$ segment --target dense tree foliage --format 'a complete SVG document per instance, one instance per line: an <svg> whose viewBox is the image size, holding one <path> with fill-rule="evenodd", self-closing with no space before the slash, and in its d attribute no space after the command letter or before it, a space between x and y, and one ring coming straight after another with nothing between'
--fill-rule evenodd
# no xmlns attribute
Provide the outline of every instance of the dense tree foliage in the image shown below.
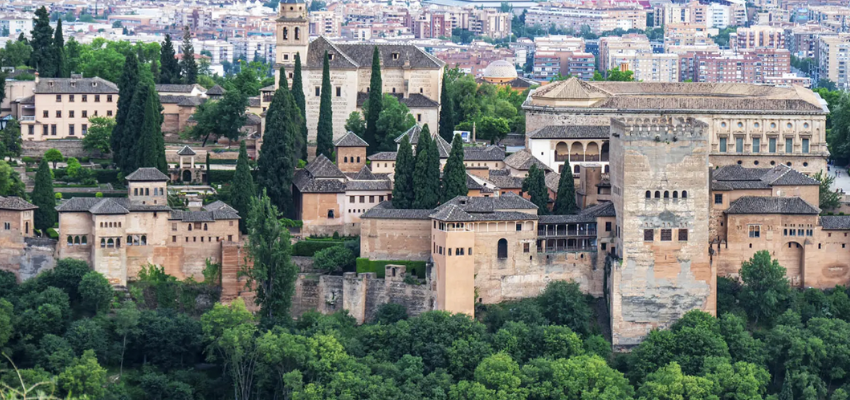
<svg viewBox="0 0 850 400"><path fill-rule="evenodd" d="M31 33L31 39L30 44L33 50L29 60L29 65L37 70L41 76L48 77L52 77L56 76L55 54L53 44L53 30L49 24L49 15L45 7L43 6L35 11L35 16Z"/></svg>
<svg viewBox="0 0 850 400"><path fill-rule="evenodd" d="M246 145L243 140L240 145L236 168L231 185L231 190L230 205L237 210L242 218L239 221L240 232L247 233L246 217L249 211L251 198L255 195L256 191L254 184L250 166L248 160Z"/></svg>
<svg viewBox="0 0 850 400"><path fill-rule="evenodd" d="M182 82L186 84L193 84L197 83L199 70L198 69L198 65L195 59L194 49L191 40L191 35L188 26L184 26L183 43L181 49L181 57L179 64Z"/></svg>
<svg viewBox="0 0 850 400"><path fill-rule="evenodd" d="M176 54L173 43L169 34L167 34L161 48L160 59L160 70L158 83L167 84L175 83L180 83L180 69L179 62L176 57Z"/></svg>
<svg viewBox="0 0 850 400"><path fill-rule="evenodd" d="M301 134L298 142L300 145L300 159L304 160L308 160L308 129L306 123L306 101L304 93L302 73L302 69L300 53L295 53L294 68L292 82L292 86L291 90L296 104L301 112L302 121ZM362 132L357 135L362 136Z"/></svg>
<svg viewBox="0 0 850 400"><path fill-rule="evenodd" d="M436 207L439 203L441 193L440 186L440 165L439 152L435 139L431 134L427 124L422 127L416 147L415 165L413 171L413 190L414 196L412 208L421 209L428 209Z"/></svg>
<svg viewBox="0 0 850 400"><path fill-rule="evenodd" d="M369 145L370 152L377 152L380 144L378 137L378 120L383 108L382 82L380 62L380 55L377 45L373 50L373 56L371 68L371 72L369 92L369 101L372 105L368 112L365 113L366 127L363 138Z"/></svg>
<svg viewBox="0 0 850 400"><path fill-rule="evenodd" d="M447 94L440 93L441 103L447 103L449 108L441 105L440 130L440 135L453 135L453 129L471 131L475 127L477 139L489 140L495 142L503 138L510 132L525 133L525 117L521 107L527 96L527 91L516 91L507 86L498 86L487 83L479 85L472 75L462 73L458 68L448 69L444 76L443 80ZM452 122L447 124L445 129L443 120ZM453 115L449 116L447 111L452 111Z"/></svg>
<svg viewBox="0 0 850 400"><path fill-rule="evenodd" d="M416 163L408 136L403 137L398 149L394 171L394 178L392 198L392 203L395 208L402 209L412 208L415 200L414 189L414 172Z"/></svg>
<svg viewBox="0 0 850 400"><path fill-rule="evenodd" d="M452 145L449 157L444 168L441 195L442 202L445 202L457 196L466 196L468 193L466 168L464 162L464 157L463 142L460 135L455 135L451 143Z"/></svg>
<svg viewBox="0 0 850 400"><path fill-rule="evenodd" d="M322 79L320 97L319 116L317 128L317 142L316 155L321 154L332 160L333 146L333 121L332 98L332 88L330 80L329 58L326 50L323 60Z"/></svg>
<svg viewBox="0 0 850 400"><path fill-rule="evenodd" d="M575 188L575 183L570 164L566 162L559 178L559 184L552 212L557 215L573 214L577 211L578 207L576 203Z"/></svg>
<svg viewBox="0 0 850 400"><path fill-rule="evenodd" d="M58 216L55 209L56 203L53 191L53 178L46 158L43 157L35 176L35 184L32 195L32 203L38 207L34 212L34 227L40 230L44 230L48 228L52 228L58 220Z"/></svg>
<svg viewBox="0 0 850 400"><path fill-rule="evenodd" d="M257 181L258 187L266 190L277 208L285 216L291 216L294 212L294 207L292 201L292 179L300 152L297 148L296 136L301 134L301 114L286 84L281 84L278 88L266 113L266 125L263 142L258 161L258 172ZM285 76L285 71L281 68L281 76Z"/></svg>
<svg viewBox="0 0 850 400"><path fill-rule="evenodd" d="M548 190L545 183L545 172L534 163L529 170L528 174L522 184L522 192L528 194L530 201L538 207L538 214L542 215L549 214L548 204L549 200Z"/></svg>
<svg viewBox="0 0 850 400"><path fill-rule="evenodd" d="M447 141L451 141L454 136L453 132L455 127L454 110L451 94L447 88L448 74L444 73L441 84L440 101L440 110L439 133L442 138Z"/></svg>
<svg viewBox="0 0 850 400"><path fill-rule="evenodd" d="M193 116L197 124L189 132L190 136L197 140L202 140L202 146L206 145L207 140L213 135L226 138L233 142L238 141L242 134L241 129L247 120L246 110L249 104L248 97L238 90L228 90L220 100L210 101L205 102L198 106Z"/></svg>

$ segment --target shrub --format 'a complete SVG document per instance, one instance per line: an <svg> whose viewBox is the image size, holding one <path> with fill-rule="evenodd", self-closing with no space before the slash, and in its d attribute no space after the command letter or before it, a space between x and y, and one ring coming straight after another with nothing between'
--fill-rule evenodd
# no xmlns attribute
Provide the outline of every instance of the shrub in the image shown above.
<svg viewBox="0 0 850 400"><path fill-rule="evenodd" d="M57 231L53 228L48 228L47 230L47 234L50 239L58 240L59 235Z"/></svg>
<svg viewBox="0 0 850 400"><path fill-rule="evenodd" d="M408 315L406 307L400 304L394 303L385 303L379 307L375 315L374 322L389 325L408 318Z"/></svg>
<svg viewBox="0 0 850 400"><path fill-rule="evenodd" d="M296 242L292 247L292 255L297 256L302 256L313 257L318 251L338 245L342 245L344 241L320 240L313 240L307 239Z"/></svg>
<svg viewBox="0 0 850 400"><path fill-rule="evenodd" d="M97 192L96 194L95 192L95 197L97 198L101 198L103 197L103 193L101 192Z"/></svg>
<svg viewBox="0 0 850 400"><path fill-rule="evenodd" d="M315 253L314 258L314 268L327 272L334 272L341 269L349 268L355 264L355 256L348 248L342 245L337 245L321 250Z"/></svg>
<svg viewBox="0 0 850 400"><path fill-rule="evenodd" d="M58 192L54 194L54 196L57 200L61 200L63 197L62 193L60 192Z"/></svg>
<svg viewBox="0 0 850 400"><path fill-rule="evenodd" d="M98 183L107 183L118 184L122 182L119 179L120 170L112 170L104 169L102 170L94 170L93 172L96 179Z"/></svg>

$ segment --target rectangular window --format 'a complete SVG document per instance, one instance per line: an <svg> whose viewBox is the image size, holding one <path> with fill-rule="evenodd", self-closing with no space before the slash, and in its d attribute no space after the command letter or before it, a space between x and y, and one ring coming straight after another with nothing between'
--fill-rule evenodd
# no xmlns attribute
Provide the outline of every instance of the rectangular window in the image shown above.
<svg viewBox="0 0 850 400"><path fill-rule="evenodd" d="M802 153L809 153L809 139L802 139Z"/></svg>
<svg viewBox="0 0 850 400"><path fill-rule="evenodd" d="M177 237L176 236L172 236L172 243L176 243L177 240L176 239Z"/></svg>
<svg viewBox="0 0 850 400"><path fill-rule="evenodd" d="M87 124L82 124L81 127L81 132L84 137L87 133Z"/></svg>
<svg viewBox="0 0 850 400"><path fill-rule="evenodd" d="M724 153L727 152L727 139L725 138L720 138L720 140L719 151Z"/></svg>
<svg viewBox="0 0 850 400"><path fill-rule="evenodd" d="M796 236L796 231L795 229L791 229L787 231L789 231L789 236Z"/></svg>
<svg viewBox="0 0 850 400"><path fill-rule="evenodd" d="M723 195L721 194L715 194L714 197L714 204L722 204L723 202Z"/></svg>
<svg viewBox="0 0 850 400"><path fill-rule="evenodd" d="M375 201L375 197L374 195L370 195L369 198L369 203L374 203Z"/></svg>
<svg viewBox="0 0 850 400"><path fill-rule="evenodd" d="M48 110L44 110L43 113L43 118L49 118L49 112Z"/></svg>
<svg viewBox="0 0 850 400"><path fill-rule="evenodd" d="M94 98L94 102L100 102L100 95L95 95Z"/></svg>
<svg viewBox="0 0 850 400"><path fill-rule="evenodd" d="M176 223L172 223L172 231L177 231L177 225Z"/></svg>
<svg viewBox="0 0 850 400"><path fill-rule="evenodd" d="M43 125L43 135L46 136L48 135L48 131L49 131L48 125Z"/></svg>
<svg viewBox="0 0 850 400"><path fill-rule="evenodd" d="M530 244L528 243L524 243L523 246L523 252L525 253L529 253L530 251Z"/></svg>
<svg viewBox="0 0 850 400"><path fill-rule="evenodd" d="M321 96L320 95L321 90L319 86L316 86L315 89L315 96L317 97Z"/></svg>
<svg viewBox="0 0 850 400"><path fill-rule="evenodd" d="M421 122L422 120L422 114L417 114L417 122Z"/></svg>
<svg viewBox="0 0 850 400"><path fill-rule="evenodd" d="M113 111L111 110L107 110L107 116L110 117L113 115Z"/></svg>
<svg viewBox="0 0 850 400"><path fill-rule="evenodd" d="M56 110L55 114L56 118L61 118L62 115L61 110Z"/></svg>
<svg viewBox="0 0 850 400"><path fill-rule="evenodd" d="M113 96L111 95L107 95L107 102L112 102L113 100Z"/></svg>
<svg viewBox="0 0 850 400"><path fill-rule="evenodd" d="M359 196L359 203L365 203L365 196Z"/></svg>
<svg viewBox="0 0 850 400"><path fill-rule="evenodd" d="M336 87L336 97L341 97L341 87Z"/></svg>
<svg viewBox="0 0 850 400"><path fill-rule="evenodd" d="M34 135L34 125L29 125L28 128L28 135Z"/></svg>
<svg viewBox="0 0 850 400"><path fill-rule="evenodd" d="M605 225L605 230L606 232L610 232L612 229L612 222L606 222Z"/></svg>
<svg viewBox="0 0 850 400"><path fill-rule="evenodd" d="M793 151L793 139L791 138L787 138L785 141L785 153L792 153Z"/></svg>
<svg viewBox="0 0 850 400"><path fill-rule="evenodd" d="M686 229L679 229L678 232L678 241L683 242L689 241L688 240L688 230Z"/></svg>
<svg viewBox="0 0 850 400"><path fill-rule="evenodd" d="M758 138L753 138L752 148L752 152L755 153L759 153L760 149L760 139Z"/></svg>
<svg viewBox="0 0 850 400"><path fill-rule="evenodd" d="M88 115L87 110L83 110L82 113L82 118L88 118Z"/></svg>
<svg viewBox="0 0 850 400"><path fill-rule="evenodd" d="M82 95L82 102L87 102L87 95Z"/></svg>
<svg viewBox="0 0 850 400"><path fill-rule="evenodd" d="M769 153L776 153L776 138L770 138L769 141Z"/></svg>
<svg viewBox="0 0 850 400"><path fill-rule="evenodd" d="M74 102L75 100L75 95L71 94L70 96L69 94L69 102Z"/></svg>
<svg viewBox="0 0 850 400"><path fill-rule="evenodd" d="M75 126L74 124L70 124L69 127L69 135L75 135Z"/></svg>
<svg viewBox="0 0 850 400"><path fill-rule="evenodd" d="M74 110L70 110L69 113L69 118L74 118L75 116L75 112Z"/></svg>
<svg viewBox="0 0 850 400"><path fill-rule="evenodd" d="M743 146L744 148L743 142L743 138L741 137L739 137L735 139L735 145L737 154L738 153L743 153Z"/></svg>
<svg viewBox="0 0 850 400"><path fill-rule="evenodd" d="M351 203L355 203L355 196L350 196L350 201Z"/></svg>
<svg viewBox="0 0 850 400"><path fill-rule="evenodd" d="M57 130L57 126L56 124L52 124L51 127L51 134L52 136L56 136Z"/></svg>
<svg viewBox="0 0 850 400"><path fill-rule="evenodd" d="M804 236L805 234L804 229L798 229L798 236Z"/></svg>
<svg viewBox="0 0 850 400"><path fill-rule="evenodd" d="M672 229L661 229L661 241L672 241Z"/></svg>
<svg viewBox="0 0 850 400"><path fill-rule="evenodd" d="M749 225L748 228L748 236L751 238L759 238L760 236L760 225Z"/></svg>
<svg viewBox="0 0 850 400"><path fill-rule="evenodd" d="M56 102L61 102L62 100L62 96L60 95L56 95Z"/></svg>
<svg viewBox="0 0 850 400"><path fill-rule="evenodd" d="M517 223L516 226L516 231L521 231L522 229L522 225L521 223Z"/></svg>
<svg viewBox="0 0 850 400"><path fill-rule="evenodd" d="M654 239L654 231L651 229L644 229L644 241L653 241Z"/></svg>

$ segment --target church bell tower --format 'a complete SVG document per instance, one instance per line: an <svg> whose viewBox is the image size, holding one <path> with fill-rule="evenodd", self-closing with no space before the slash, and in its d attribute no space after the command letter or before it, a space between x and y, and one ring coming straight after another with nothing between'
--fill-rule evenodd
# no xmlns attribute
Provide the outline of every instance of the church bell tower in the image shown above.
<svg viewBox="0 0 850 400"><path fill-rule="evenodd" d="M275 73L276 77L276 86L280 83L279 70L280 65L285 66L288 80L294 68L294 62L296 53L300 53L302 68L305 66L306 62L307 51L309 43L309 23L307 11L307 7L304 0L283 0L279 3L278 14L276 21L276 61L277 65Z"/></svg>

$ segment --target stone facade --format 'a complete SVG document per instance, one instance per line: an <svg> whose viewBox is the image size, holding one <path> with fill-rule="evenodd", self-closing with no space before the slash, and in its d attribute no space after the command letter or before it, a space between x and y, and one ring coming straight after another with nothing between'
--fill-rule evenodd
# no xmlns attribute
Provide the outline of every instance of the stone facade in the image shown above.
<svg viewBox="0 0 850 400"><path fill-rule="evenodd" d="M621 262L613 266L609 283L611 310L612 343L616 348L637 345L652 329L666 327L688 311L698 309L714 314L716 310L716 273L710 262L707 248L709 211L705 206L708 201L709 142L706 124L696 119L665 119L612 121L611 155L615 162L611 171L612 201L616 210L616 253Z"/></svg>

